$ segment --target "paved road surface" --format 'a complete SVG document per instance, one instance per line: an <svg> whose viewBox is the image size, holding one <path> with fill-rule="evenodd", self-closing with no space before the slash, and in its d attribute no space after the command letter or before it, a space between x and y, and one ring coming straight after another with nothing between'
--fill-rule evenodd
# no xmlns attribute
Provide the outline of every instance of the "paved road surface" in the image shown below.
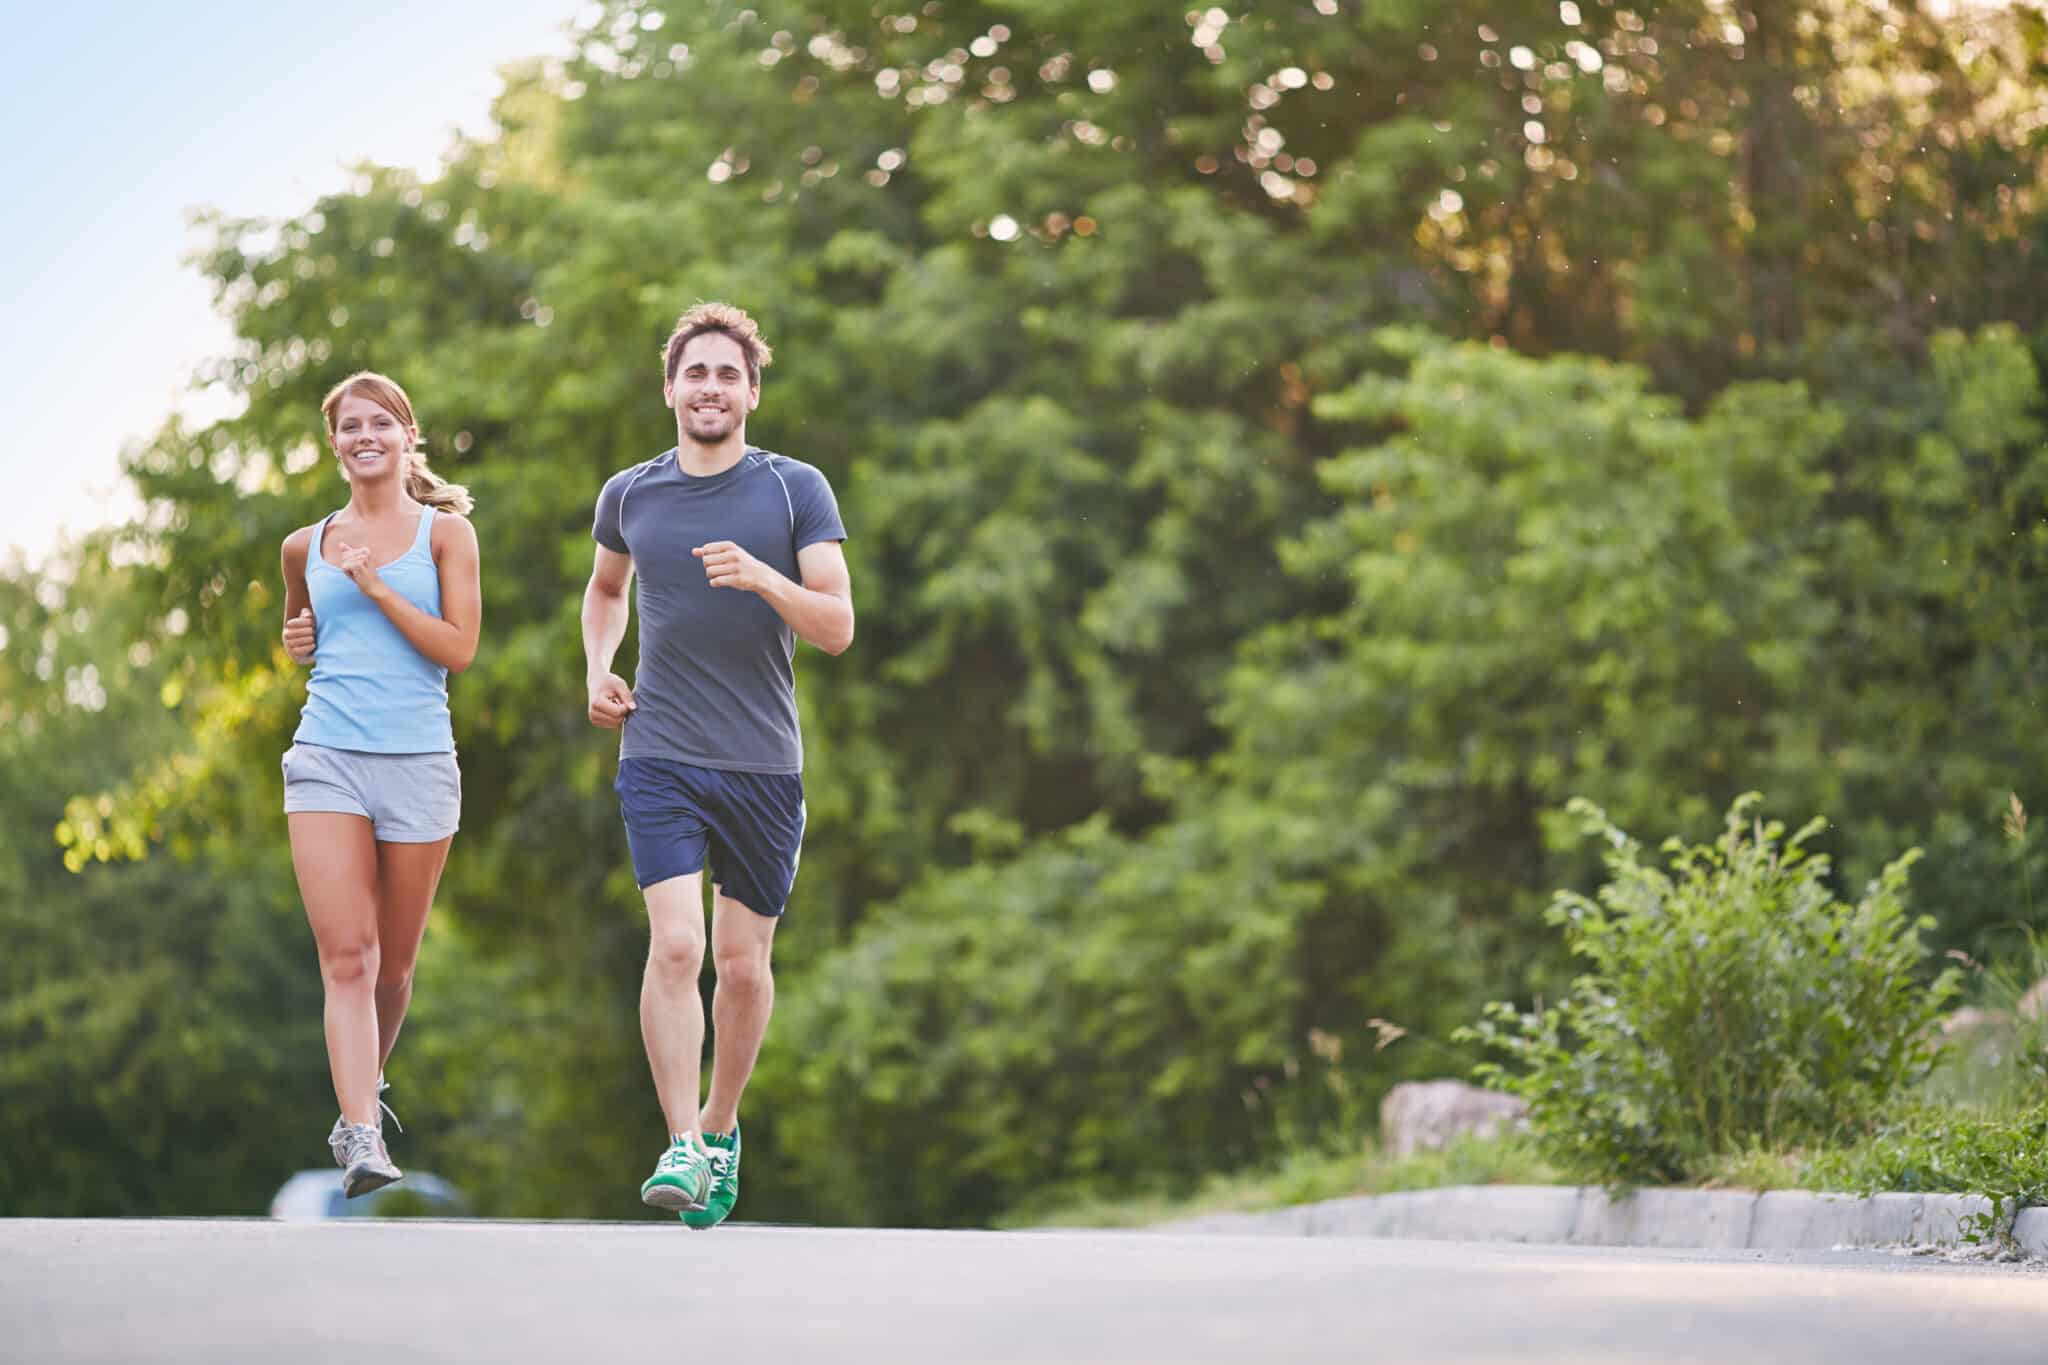
<svg viewBox="0 0 2048 1365"><path fill-rule="evenodd" d="M734 1226L703 1235L665 1224L282 1223L248 1220L0 1221L0 1362L352 1362L717 1362L1086 1362L1573 1362L1907 1363L2048 1362L2048 1274L2009 1267L1944 1265L1874 1253L1695 1253L1393 1241L1151 1234L864 1231Z"/></svg>

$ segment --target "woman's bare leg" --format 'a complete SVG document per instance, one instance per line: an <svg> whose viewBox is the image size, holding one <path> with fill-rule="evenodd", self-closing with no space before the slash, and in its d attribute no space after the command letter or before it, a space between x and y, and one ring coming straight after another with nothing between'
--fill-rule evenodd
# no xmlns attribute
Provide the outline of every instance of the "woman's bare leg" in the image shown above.
<svg viewBox="0 0 2048 1365"><path fill-rule="evenodd" d="M430 843L377 842L376 847L379 889L377 931L380 954L375 990L375 1009L379 1044L377 1056L380 1071L393 1050L410 1001L416 960L434 895L452 842L452 836Z"/></svg>
<svg viewBox="0 0 2048 1365"><path fill-rule="evenodd" d="M373 1123L376 1115L375 1089L379 1063L374 987L379 971L377 854L370 821L362 816L330 812L294 812L287 817L294 868L318 952L325 995L324 1018L326 1043L335 1093L344 1119L351 1123Z"/></svg>

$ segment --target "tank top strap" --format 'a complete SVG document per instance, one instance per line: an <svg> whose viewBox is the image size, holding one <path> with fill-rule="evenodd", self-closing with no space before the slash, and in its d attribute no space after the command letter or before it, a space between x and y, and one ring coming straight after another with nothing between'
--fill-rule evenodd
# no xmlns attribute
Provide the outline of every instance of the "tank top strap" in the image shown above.
<svg viewBox="0 0 2048 1365"><path fill-rule="evenodd" d="M431 561L431 542L432 528L436 515L436 509L430 505L425 505L422 510L415 539L410 552L424 552Z"/></svg>
<svg viewBox="0 0 2048 1365"><path fill-rule="evenodd" d="M324 565L323 545L325 528L336 513L331 512L324 516L315 524L309 544L307 561L309 569L315 565Z"/></svg>

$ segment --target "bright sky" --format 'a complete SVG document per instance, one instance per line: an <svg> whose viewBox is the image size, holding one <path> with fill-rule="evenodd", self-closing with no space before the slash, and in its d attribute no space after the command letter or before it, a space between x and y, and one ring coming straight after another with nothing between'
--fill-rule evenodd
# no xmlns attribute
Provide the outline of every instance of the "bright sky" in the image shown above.
<svg viewBox="0 0 2048 1365"><path fill-rule="evenodd" d="M565 54L580 0L330 0L318 6L271 0L207 0L113 7L0 0L0 20L15 58L0 98L10 204L0 219L0 270L10 323L0 345L0 564L23 554L34 564L71 533L126 515L118 461L124 443L147 437L173 409L210 418L187 391L196 364L229 348L230 330L213 312L208 287L183 258L199 241L186 222L189 209L212 206L234 216L288 217L347 183L346 167L364 160L433 172L456 130L486 133L499 67L524 58Z"/></svg>

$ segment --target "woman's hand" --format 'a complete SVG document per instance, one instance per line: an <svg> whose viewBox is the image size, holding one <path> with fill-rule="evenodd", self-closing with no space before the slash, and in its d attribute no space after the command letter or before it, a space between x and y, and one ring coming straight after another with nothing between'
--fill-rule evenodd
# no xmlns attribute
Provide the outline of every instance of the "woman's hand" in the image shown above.
<svg viewBox="0 0 2048 1365"><path fill-rule="evenodd" d="M339 542L342 555L337 567L349 577L364 594L374 600L389 590L371 561L369 549Z"/></svg>
<svg viewBox="0 0 2048 1365"><path fill-rule="evenodd" d="M294 662L303 665L312 663L315 655L316 623L310 607L301 608L300 613L286 622L282 633L283 643L288 655Z"/></svg>

